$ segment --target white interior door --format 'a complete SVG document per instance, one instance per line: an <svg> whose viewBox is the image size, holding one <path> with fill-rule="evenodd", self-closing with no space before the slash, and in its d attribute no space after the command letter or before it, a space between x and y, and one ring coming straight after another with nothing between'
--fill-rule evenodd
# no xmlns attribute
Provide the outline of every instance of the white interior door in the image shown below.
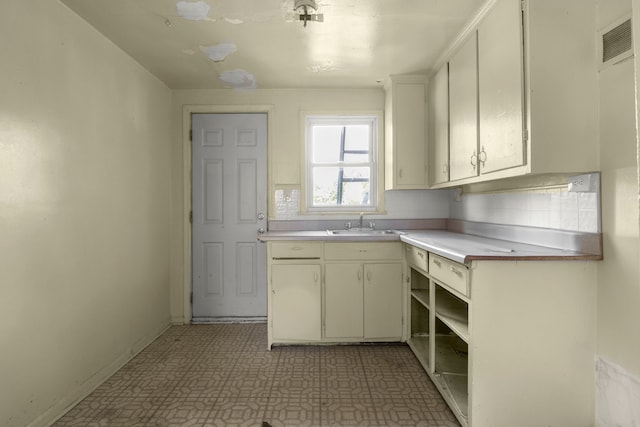
<svg viewBox="0 0 640 427"><path fill-rule="evenodd" d="M192 315L193 319L267 317L266 245L257 241L257 230L266 227L267 189L267 114L192 114Z"/></svg>

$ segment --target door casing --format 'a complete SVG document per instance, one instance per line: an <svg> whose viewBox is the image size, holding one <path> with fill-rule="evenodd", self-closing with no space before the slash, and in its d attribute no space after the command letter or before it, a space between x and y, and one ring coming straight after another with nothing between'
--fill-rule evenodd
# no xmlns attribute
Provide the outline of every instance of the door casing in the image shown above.
<svg viewBox="0 0 640 427"><path fill-rule="evenodd" d="M191 246L192 242L192 231L190 218L192 203L192 153L190 136L191 124L191 115L195 113L265 113L267 117L267 185L269 193L271 193L271 177L272 173L271 162L271 150L270 141L272 141L274 106L270 105L183 105L182 134L183 176L183 237L182 282L183 310L181 323L186 324L190 323L192 318L191 302L192 256ZM271 208L270 203L271 197L267 198L267 213ZM179 316L175 316L174 323L180 323Z"/></svg>

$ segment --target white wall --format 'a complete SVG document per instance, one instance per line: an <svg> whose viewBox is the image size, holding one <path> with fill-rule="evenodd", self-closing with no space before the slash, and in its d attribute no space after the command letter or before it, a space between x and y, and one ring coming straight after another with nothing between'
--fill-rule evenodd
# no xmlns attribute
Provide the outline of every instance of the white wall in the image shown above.
<svg viewBox="0 0 640 427"><path fill-rule="evenodd" d="M0 426L48 425L70 404L79 399L169 324L170 201L170 119L171 91L57 1L43 0L2 1L0 12Z"/></svg>
<svg viewBox="0 0 640 427"><path fill-rule="evenodd" d="M604 260L600 263L598 277L597 383L596 417L598 426L613 426L640 425L640 298L640 275L638 259L640 255L640 237L638 195L638 169L636 121L636 101L638 80L633 74L638 72L638 43L640 39L636 34L636 61L630 60L603 70L599 73L600 95L600 149L602 180L602 193L604 244ZM631 0L599 0L598 29L605 27L631 11ZM640 2L634 0L635 28L640 22Z"/></svg>

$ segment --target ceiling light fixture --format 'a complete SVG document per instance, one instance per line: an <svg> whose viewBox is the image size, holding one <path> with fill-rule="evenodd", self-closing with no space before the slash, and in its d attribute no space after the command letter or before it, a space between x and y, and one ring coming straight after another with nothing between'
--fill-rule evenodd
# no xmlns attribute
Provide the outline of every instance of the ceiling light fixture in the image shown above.
<svg viewBox="0 0 640 427"><path fill-rule="evenodd" d="M323 14L313 13L317 11L317 4L315 0L294 0L294 11L298 17L299 21L303 21L305 27L309 21L323 22Z"/></svg>

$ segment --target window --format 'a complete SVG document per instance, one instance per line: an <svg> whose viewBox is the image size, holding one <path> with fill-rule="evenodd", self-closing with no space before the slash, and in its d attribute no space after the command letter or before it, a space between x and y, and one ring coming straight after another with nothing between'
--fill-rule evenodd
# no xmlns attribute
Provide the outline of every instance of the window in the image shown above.
<svg viewBox="0 0 640 427"><path fill-rule="evenodd" d="M343 115L339 116L321 115L306 115L305 119L306 137L306 203L308 212L374 211L378 209L378 127L379 119L378 115Z"/></svg>

